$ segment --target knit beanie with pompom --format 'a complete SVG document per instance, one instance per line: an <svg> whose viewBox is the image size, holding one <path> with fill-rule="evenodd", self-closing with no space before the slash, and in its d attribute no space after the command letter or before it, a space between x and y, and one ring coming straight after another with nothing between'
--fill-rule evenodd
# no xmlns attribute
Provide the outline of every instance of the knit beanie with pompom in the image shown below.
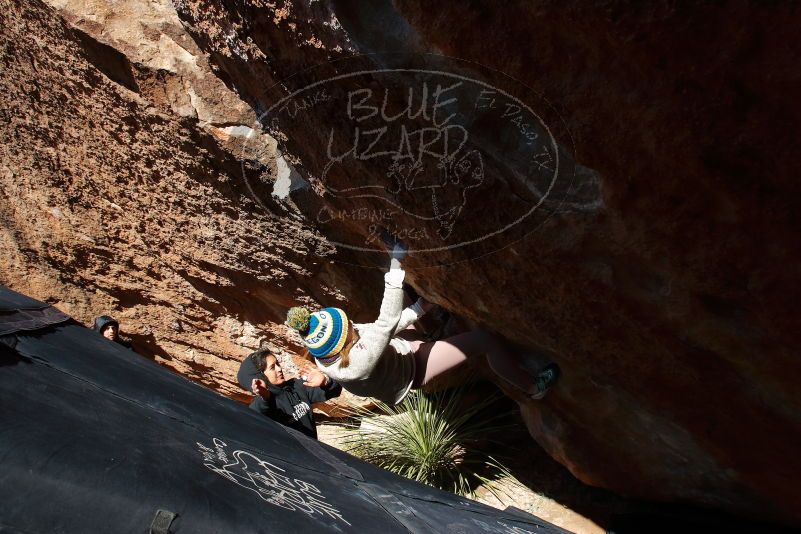
<svg viewBox="0 0 801 534"><path fill-rule="evenodd" d="M297 331L301 336L310 354L316 358L325 358L338 354L344 346L347 338L348 330L348 318L344 311L338 308L324 308L317 312L311 313L304 307L292 307L287 314L286 325Z"/></svg>

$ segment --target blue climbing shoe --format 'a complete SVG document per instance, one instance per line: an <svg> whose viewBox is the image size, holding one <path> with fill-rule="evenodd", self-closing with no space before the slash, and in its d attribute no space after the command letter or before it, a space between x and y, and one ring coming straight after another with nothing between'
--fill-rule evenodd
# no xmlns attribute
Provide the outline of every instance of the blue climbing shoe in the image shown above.
<svg viewBox="0 0 801 534"><path fill-rule="evenodd" d="M530 395L531 398L537 400L542 399L550 388L557 382L560 375L560 367L555 363L550 363L541 370L537 375L534 382L535 382L536 391Z"/></svg>

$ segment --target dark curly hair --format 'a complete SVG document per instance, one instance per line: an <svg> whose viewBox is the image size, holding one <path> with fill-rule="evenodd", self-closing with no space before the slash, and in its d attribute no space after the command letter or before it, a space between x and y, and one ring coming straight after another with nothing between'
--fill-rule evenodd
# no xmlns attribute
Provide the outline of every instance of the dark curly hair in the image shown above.
<svg viewBox="0 0 801 534"><path fill-rule="evenodd" d="M265 349L252 353L249 356L253 363L260 372L264 372L266 368L266 358L270 356L278 358L269 350Z"/></svg>

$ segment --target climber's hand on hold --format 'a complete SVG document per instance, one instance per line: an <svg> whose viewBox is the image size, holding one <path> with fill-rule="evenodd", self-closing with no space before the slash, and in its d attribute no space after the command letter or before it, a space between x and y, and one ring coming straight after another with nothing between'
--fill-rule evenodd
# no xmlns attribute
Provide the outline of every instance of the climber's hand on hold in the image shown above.
<svg viewBox="0 0 801 534"><path fill-rule="evenodd" d="M389 254L391 259L390 264L390 269L400 269L401 267L400 261L407 256L407 250L401 241L396 241L391 250Z"/></svg>
<svg viewBox="0 0 801 534"><path fill-rule="evenodd" d="M419 305L423 312L423 313L427 313L433 309L437 307L437 305L432 303L428 301L422 297L421 296L418 300Z"/></svg>
<svg viewBox="0 0 801 534"><path fill-rule="evenodd" d="M390 264L390 269L401 269L400 261L406 257L408 251L403 243L396 237L390 234L384 229L380 234L380 238L384 245L391 259Z"/></svg>

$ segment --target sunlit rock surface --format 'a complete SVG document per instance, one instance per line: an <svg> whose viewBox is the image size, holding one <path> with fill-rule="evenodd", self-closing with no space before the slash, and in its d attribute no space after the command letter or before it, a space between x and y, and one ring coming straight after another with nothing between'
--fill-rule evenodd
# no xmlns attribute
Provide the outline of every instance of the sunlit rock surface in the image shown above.
<svg viewBox="0 0 801 534"><path fill-rule="evenodd" d="M234 379L239 360L266 341L297 350L281 325L286 308L299 302L311 305L318 301L346 305L345 288L352 297L370 273L343 271L330 258L335 251L285 203L278 206L267 197L256 203L241 180L243 164L272 187L276 171L274 143L249 160L236 159L240 151L226 139L220 139L213 125L231 122L222 115L206 121L178 104L190 92L216 98L224 112L241 114L249 109L214 76L166 3L156 10L154 3L95 3L91 14L70 13L68 17L120 49L114 48L70 24L42 2L3 3L2 106L0 188L0 283L50 302L90 326L95 315L110 314L116 317L137 351L220 392L245 400ZM196 55L189 70L171 54L181 52L171 45L165 49L153 43L180 42ZM176 42L154 32L156 27L173 36ZM197 80L206 80L210 89L202 89Z"/></svg>
<svg viewBox="0 0 801 534"><path fill-rule="evenodd" d="M465 246L440 256L414 257L408 261L415 286L428 297L530 348L532 367L552 357L565 371L561 384L543 403L526 403L524 413L533 437L584 481L639 497L686 500L796 523L801 522L798 491L800 429L798 278L798 183L794 158L798 143L799 48L793 38L801 15L791 6L686 7L585 5L566 8L553 1L501 7L489 2L444 5L410 1L387 2L279 3L185 0L177 4L180 17L230 85L271 123L270 109L287 93L272 88L279 82L290 88L343 73L342 56L397 50L444 54L476 62L476 77L488 66L518 80L549 103L564 124L553 124L555 141L573 161L572 186L529 235L483 257ZM298 159L298 170L319 181L328 131L354 130L347 114L316 113L306 100L303 121L279 120L280 149ZM458 219L458 230L467 234L492 223L519 202L532 202L514 180L498 172L492 185ZM321 187L362 180L370 162L360 159L339 175L326 175ZM369 227L350 218L348 224L327 230L339 240L369 235ZM376 74L361 87L393 90L393 78ZM308 190L291 195L308 214L318 213ZM365 70L387 68L385 56L361 57ZM486 150L484 164L498 168L505 155ZM349 204L376 209L377 201L349 199ZM320 201L340 205L343 199L325 194ZM431 69L442 69L443 60L432 56ZM496 122L495 135L506 135Z"/></svg>
<svg viewBox="0 0 801 534"><path fill-rule="evenodd" d="M299 302L345 306L358 320L372 320L381 288L377 234L407 232L409 279L425 297L520 344L520 361L534 369L551 358L563 367L562 382L543 402L528 402L517 394L532 437L583 481L641 498L687 501L801 525L797 480L801 475L798 259L799 182L796 178L799 110L798 12L792 6L676 7L652 5L566 7L551 1L502 7L483 1L464 5L411 2L286 2L203 0L104 3L51 0L51 9L34 0L23 7L3 1L3 93L1 283L53 303L84 322L105 311L118 314L138 348L178 371L234 397L237 359L265 341L295 351L281 323L285 308ZM422 203L414 167L380 168L381 158L348 158L328 167L330 132L341 133L330 147L342 155L352 141L356 120L336 92L371 88L374 106L388 89L388 110L402 110L407 88L420 89L433 75L392 74L411 56L357 55L388 51L443 54L465 60L415 55L407 64L462 76L470 82L457 91L453 123L467 124L471 141L457 159L440 169L451 186ZM545 169L526 175L525 129L501 111L492 118L487 98L460 108L477 79L522 99L543 121L532 129L549 143L551 159L528 158ZM308 91L284 102L290 92L358 69L372 73L330 87L332 92ZM383 192L381 198L331 194L367 184ZM530 206L538 209L506 231L492 234ZM552 188L544 187L556 155L561 164ZM408 127L433 122L431 116L406 120ZM414 251L444 244L454 246L427 253ZM386 207L394 198L404 209Z"/></svg>

